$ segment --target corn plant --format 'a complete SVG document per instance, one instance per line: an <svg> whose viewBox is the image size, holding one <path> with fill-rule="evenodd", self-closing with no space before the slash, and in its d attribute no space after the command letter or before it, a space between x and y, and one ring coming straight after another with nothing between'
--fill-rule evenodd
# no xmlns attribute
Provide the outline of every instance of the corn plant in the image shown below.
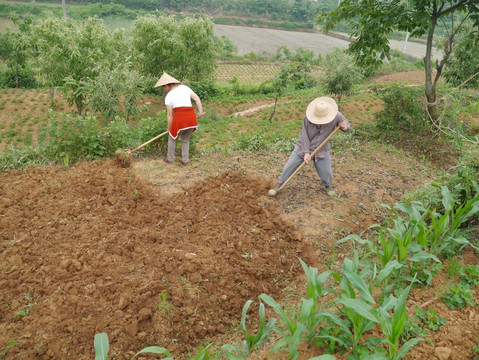
<svg viewBox="0 0 479 360"><path fill-rule="evenodd" d="M266 341L270 333L274 326L276 319L270 319L266 325L265 318L265 308L263 303L260 303L259 308L260 325L257 333L253 335L249 334L246 328L246 318L247 312L253 300L248 300L243 307L242 316L240 323L240 327L244 337L243 346L242 348L227 344L222 346L222 348L229 360L244 360L265 341Z"/></svg>
<svg viewBox="0 0 479 360"><path fill-rule="evenodd" d="M98 333L100 334L95 334L94 341L95 356L95 360L108 360L109 342L108 335L105 333ZM167 356L166 358L163 358L163 360L173 360L169 351L165 348L161 347L151 346L152 347L147 347L143 349L133 356L132 360L136 358L139 355L145 353L159 354Z"/></svg>
<svg viewBox="0 0 479 360"><path fill-rule="evenodd" d="M287 347L289 351L288 360L291 359L295 360L299 357L298 348L303 339L302 335L307 329L306 320L307 322L307 316L309 316L312 305L312 299L302 299L302 304L300 314L294 313L290 315L271 297L266 294L261 294L259 298L268 305L272 307L275 312L280 316L282 323L286 329L284 330L278 327L273 327L273 331L277 332L283 336L283 339L276 343L272 350L272 352L279 350L279 349Z"/></svg>
<svg viewBox="0 0 479 360"><path fill-rule="evenodd" d="M342 277L336 273L331 275L340 283L341 293L338 303L343 305L341 312L350 322L352 327L352 331L348 329L344 331L351 336L353 351L357 351L358 343L363 334L376 326L377 321L364 316L353 307L348 305L353 301L358 301L365 304L374 304L376 303L372 295L372 287L373 281L368 285L364 279L369 277L373 280L376 276L375 267L372 272L368 270L359 271L359 262L356 255L354 260L349 259L345 259L342 270ZM347 323L343 323L343 327L346 327ZM359 293L359 299L355 298Z"/></svg>
<svg viewBox="0 0 479 360"><path fill-rule="evenodd" d="M477 247L467 239L467 235L472 229L465 231L460 229L461 225L467 221L473 216L479 212L479 194L477 194L471 199L460 205L458 205L452 193L446 185L440 187L442 197L441 202L444 213L442 214L433 209L427 209L421 206L410 207L403 204L396 207L405 212L410 216L410 220L418 220L419 215L423 220L426 216L429 220L429 224L424 221L418 221L418 227L419 231L416 235L416 241L424 249L431 254L440 254L451 255L460 250L465 246L471 246L477 249ZM479 188L477 184L472 181L474 187Z"/></svg>
<svg viewBox="0 0 479 360"><path fill-rule="evenodd" d="M363 318L374 324L379 324L386 339L388 346L388 356L381 354L374 354L367 356L361 359L368 360L399 360L414 346L424 339L420 338L413 338L409 340L400 347L400 338L408 322L406 307L406 301L411 285L396 299L392 295L387 299L378 307L374 307L369 303L363 299L343 298L338 301L344 306L355 311ZM394 309L393 316L389 313L391 309Z"/></svg>

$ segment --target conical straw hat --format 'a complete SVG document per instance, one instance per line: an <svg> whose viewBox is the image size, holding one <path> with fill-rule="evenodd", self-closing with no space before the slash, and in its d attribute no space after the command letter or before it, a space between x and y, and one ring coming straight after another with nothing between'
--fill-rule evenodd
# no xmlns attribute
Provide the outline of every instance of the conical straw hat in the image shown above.
<svg viewBox="0 0 479 360"><path fill-rule="evenodd" d="M160 78L157 82L154 87L160 87L168 84L177 83L179 84L181 82L164 72Z"/></svg>

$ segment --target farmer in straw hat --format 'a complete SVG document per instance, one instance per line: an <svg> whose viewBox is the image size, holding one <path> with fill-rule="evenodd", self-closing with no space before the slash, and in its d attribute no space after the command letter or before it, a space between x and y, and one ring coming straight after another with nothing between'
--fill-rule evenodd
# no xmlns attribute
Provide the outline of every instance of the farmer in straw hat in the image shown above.
<svg viewBox="0 0 479 360"><path fill-rule="evenodd" d="M194 92L190 88L166 73L163 74L154 87L161 87L167 94L165 98L165 103L167 111L168 129L169 134L168 143L168 152L164 162L169 163L173 163L175 159L176 140L181 134L181 152L182 156L181 163L187 166L189 159L189 142L191 135L198 129L197 118L204 115L202 104L198 95ZM196 115L191 100L195 101L199 115Z"/></svg>
<svg viewBox="0 0 479 360"><path fill-rule="evenodd" d="M311 159L311 154L334 130L338 126L344 132L350 131L350 124L346 118L338 111L338 107L334 99L327 97L320 97L313 100L308 106L306 111L306 115L303 120L303 125L294 149L281 174L280 178L280 182L276 189L279 189L283 184L304 161L307 165L312 161L326 191L329 196L334 196L335 194L331 187L333 177L331 163L330 147L329 142L326 144Z"/></svg>

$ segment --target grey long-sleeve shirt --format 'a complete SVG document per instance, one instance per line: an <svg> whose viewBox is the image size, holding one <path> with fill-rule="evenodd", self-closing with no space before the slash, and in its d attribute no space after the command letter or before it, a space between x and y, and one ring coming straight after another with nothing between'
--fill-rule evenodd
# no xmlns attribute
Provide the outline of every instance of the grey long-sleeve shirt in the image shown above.
<svg viewBox="0 0 479 360"><path fill-rule="evenodd" d="M312 153L334 130L342 120L346 121L348 128L347 133L350 129L350 123L339 111L335 118L329 123L321 125L312 124L305 116L303 120L303 125L294 149L294 152L303 158L305 153ZM314 155L314 161L330 157L330 146L329 141Z"/></svg>

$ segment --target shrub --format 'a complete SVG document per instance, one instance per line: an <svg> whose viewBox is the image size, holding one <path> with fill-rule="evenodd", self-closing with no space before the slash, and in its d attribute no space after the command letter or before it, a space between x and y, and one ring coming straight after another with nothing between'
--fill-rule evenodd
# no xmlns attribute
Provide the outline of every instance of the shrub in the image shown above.
<svg viewBox="0 0 479 360"><path fill-rule="evenodd" d="M423 90L416 88L410 88L394 87L386 90L380 97L384 102L384 109L375 114L375 127L377 131L377 136L389 142L392 140L393 142L405 137L412 136L417 136L428 129L428 124L425 112L421 105L419 100Z"/></svg>
<svg viewBox="0 0 479 360"><path fill-rule="evenodd" d="M206 81L192 82L188 84L194 91L202 100L210 99L217 96L221 94L221 90L215 82L216 81L208 80L204 80Z"/></svg>
<svg viewBox="0 0 479 360"><path fill-rule="evenodd" d="M336 48L330 53L326 55L322 63L323 71L322 70L321 80L325 88L327 93L338 96L338 104L340 101L342 96L351 94L353 88L362 78L360 70L354 65L354 61L352 57L341 50Z"/></svg>
<svg viewBox="0 0 479 360"><path fill-rule="evenodd" d="M38 86L33 73L30 69L23 69L19 71L18 77L19 83L19 88L36 88ZM16 88L15 75L11 69L2 69L0 72L0 88Z"/></svg>

